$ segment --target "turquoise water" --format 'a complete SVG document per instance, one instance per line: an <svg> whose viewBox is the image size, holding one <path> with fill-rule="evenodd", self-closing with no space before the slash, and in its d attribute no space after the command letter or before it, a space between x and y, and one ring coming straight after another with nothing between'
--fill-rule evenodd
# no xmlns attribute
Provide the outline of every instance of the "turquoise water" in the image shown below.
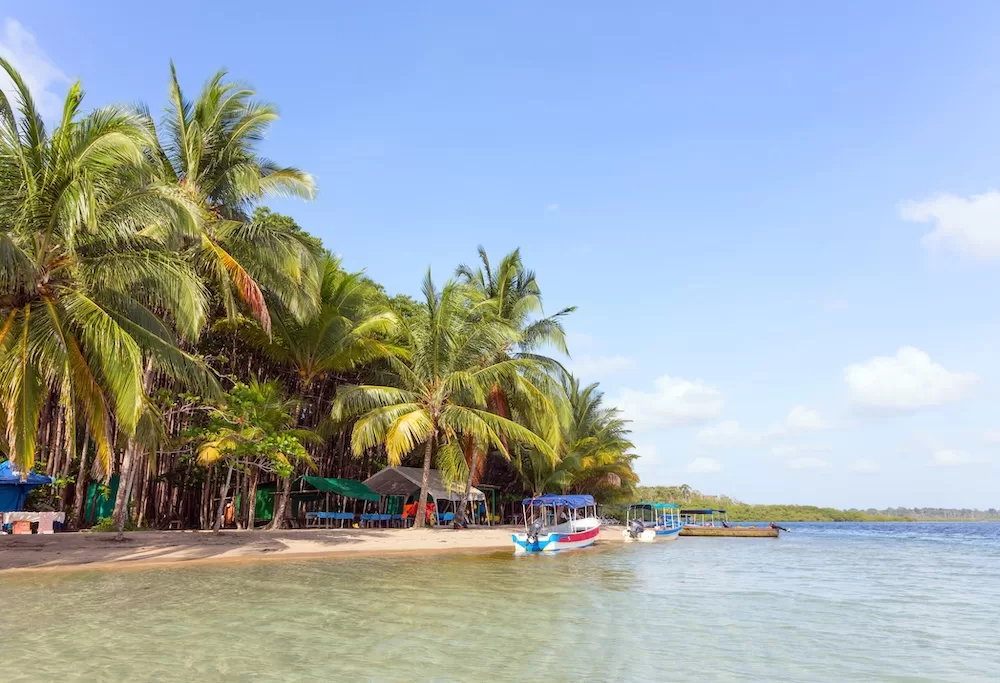
<svg viewBox="0 0 1000 683"><path fill-rule="evenodd" d="M546 680L794 681L997 681L1000 676L1000 525L994 524L796 525L779 540L686 538L667 544L611 545L549 557L514 557L510 554L336 560L187 567L124 572L8 575L1 578L2 681L84 680L89 681L525 680L544 675Z"/></svg>

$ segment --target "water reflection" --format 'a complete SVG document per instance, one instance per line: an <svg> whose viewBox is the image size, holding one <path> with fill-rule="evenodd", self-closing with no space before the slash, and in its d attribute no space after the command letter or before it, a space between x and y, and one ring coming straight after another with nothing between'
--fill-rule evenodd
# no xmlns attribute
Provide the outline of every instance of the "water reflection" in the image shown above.
<svg viewBox="0 0 1000 683"><path fill-rule="evenodd" d="M0 632L18 645L4 649L3 681L83 680L522 680L544 676L549 680L654 680L690 681L993 680L1000 652L995 636L1000 627L1000 525L957 525L952 541L932 527L804 526L778 540L681 539L675 543L601 547L554 557L513 557L510 553L207 566L112 573L10 575L2 578L5 605L0 615Z"/></svg>

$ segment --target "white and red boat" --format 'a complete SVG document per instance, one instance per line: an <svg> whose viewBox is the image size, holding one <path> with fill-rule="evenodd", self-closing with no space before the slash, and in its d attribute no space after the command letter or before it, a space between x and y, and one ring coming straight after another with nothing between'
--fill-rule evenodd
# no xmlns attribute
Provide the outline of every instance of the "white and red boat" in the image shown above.
<svg viewBox="0 0 1000 683"><path fill-rule="evenodd" d="M525 533L516 533L512 535L516 553L549 552L587 547L596 541L600 532L600 521L597 516L596 505L591 495L559 495L547 494L539 497L526 499L522 502L523 506L525 525Z"/></svg>

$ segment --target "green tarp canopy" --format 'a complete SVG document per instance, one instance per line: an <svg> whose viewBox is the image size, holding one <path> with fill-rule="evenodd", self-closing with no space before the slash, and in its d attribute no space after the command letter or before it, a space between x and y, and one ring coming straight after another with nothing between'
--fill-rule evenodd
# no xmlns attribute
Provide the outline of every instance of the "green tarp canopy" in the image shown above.
<svg viewBox="0 0 1000 683"><path fill-rule="evenodd" d="M333 493L349 498L376 502L380 500L380 496L361 482L354 480L305 476L301 478L308 484L316 489Z"/></svg>

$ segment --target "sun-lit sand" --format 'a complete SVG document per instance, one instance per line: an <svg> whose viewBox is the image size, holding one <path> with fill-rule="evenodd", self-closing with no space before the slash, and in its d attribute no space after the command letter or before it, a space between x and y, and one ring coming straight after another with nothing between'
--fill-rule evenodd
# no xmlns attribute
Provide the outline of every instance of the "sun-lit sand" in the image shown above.
<svg viewBox="0 0 1000 683"><path fill-rule="evenodd" d="M152 531L128 533L124 542L116 542L112 533L68 533L48 535L0 536L0 570L102 569L268 559L296 559L364 554L372 555L438 552L466 552L512 550L511 534L515 527L456 530L447 529L357 529L254 531L226 531L218 534L202 531ZM602 529L601 542L621 542L620 526Z"/></svg>

